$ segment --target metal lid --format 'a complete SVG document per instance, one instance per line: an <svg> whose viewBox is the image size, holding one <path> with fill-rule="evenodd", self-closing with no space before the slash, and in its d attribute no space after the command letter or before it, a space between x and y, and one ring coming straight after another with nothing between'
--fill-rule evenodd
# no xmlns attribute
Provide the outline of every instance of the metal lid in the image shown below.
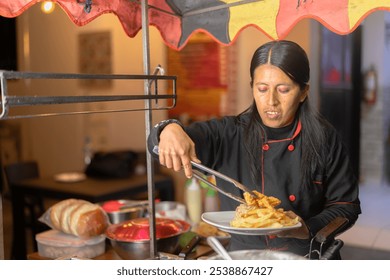
<svg viewBox="0 0 390 280"><path fill-rule="evenodd" d="M117 241L141 241L150 240L149 227L149 218L138 218L126 221L119 224L114 224L109 226L106 231L107 238L113 239ZM165 218L156 218L156 239L166 238L178 235L189 230L190 228L190 224L184 221L180 220L176 220Z"/></svg>

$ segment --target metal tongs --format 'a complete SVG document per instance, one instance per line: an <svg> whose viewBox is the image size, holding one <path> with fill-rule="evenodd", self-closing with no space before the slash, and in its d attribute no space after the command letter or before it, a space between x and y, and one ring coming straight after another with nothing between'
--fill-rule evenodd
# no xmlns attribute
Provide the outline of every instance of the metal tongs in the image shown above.
<svg viewBox="0 0 390 280"><path fill-rule="evenodd" d="M205 178L204 179L203 173L199 171L200 169L201 170L215 176L232 184L236 187L245 192L249 193L252 197L256 198L257 196L250 190L245 186L239 182L219 172L205 166L199 163L193 162L195 161L190 161L191 165L199 170L193 169L193 176L199 180L206 184L213 189L223 194L228 197L241 203L246 204L246 202L243 198L239 197L221 189L217 186ZM158 147L159 146L154 146L153 151L154 153L158 155L159 154Z"/></svg>
<svg viewBox="0 0 390 280"><path fill-rule="evenodd" d="M191 165L194 167L206 172L230 183L244 192L248 192L251 196L255 197L257 196L251 192L253 191L250 190L245 186L239 182L219 172L209 168L201 164L191 161ZM228 197L241 203L246 204L246 201L242 198L225 191L220 188L205 178L204 179L203 173L198 170L194 169L193 170L193 176L215 190L223 194Z"/></svg>

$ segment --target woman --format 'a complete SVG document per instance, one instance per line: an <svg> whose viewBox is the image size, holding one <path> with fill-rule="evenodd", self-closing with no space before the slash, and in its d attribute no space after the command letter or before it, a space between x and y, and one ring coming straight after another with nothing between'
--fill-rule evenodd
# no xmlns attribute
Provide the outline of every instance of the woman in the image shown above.
<svg viewBox="0 0 390 280"><path fill-rule="evenodd" d="M175 120L164 121L154 127L149 138L149 148L157 144L159 148L159 160L161 164L178 171L183 168L187 178L192 176L191 160L199 162L233 178L247 186L268 196L274 196L281 200L281 207L298 215L302 224L300 228L283 232L276 236L256 236L232 235L230 250L255 249L266 249L284 250L303 255L308 253L311 238L334 218L340 216L348 218L349 227L353 225L361 212L358 196L358 183L352 171L346 150L333 127L311 108L308 98L310 69L306 53L299 45L290 41L273 41L260 46L254 53L250 67L251 84L254 101L250 108L237 116L230 116L203 122L196 122L186 128ZM238 205L236 201L221 195L221 211L234 211ZM239 190L222 180L218 185L237 195L242 195Z"/></svg>

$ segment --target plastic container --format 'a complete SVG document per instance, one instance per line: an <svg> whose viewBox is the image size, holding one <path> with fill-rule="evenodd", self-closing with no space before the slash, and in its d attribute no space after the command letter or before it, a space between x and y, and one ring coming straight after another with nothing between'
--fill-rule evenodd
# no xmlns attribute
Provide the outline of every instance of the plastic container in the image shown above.
<svg viewBox="0 0 390 280"><path fill-rule="evenodd" d="M67 234L56 230L50 230L43 232L36 235L36 239L38 246L38 252L42 257L46 257L51 259L78 258L93 258L99 256L105 252L105 236L103 235L87 239L82 239L76 236Z"/></svg>
<svg viewBox="0 0 390 280"><path fill-rule="evenodd" d="M208 189L205 196L204 209L205 212L212 212L219 211L219 203L218 198L216 193L217 192L212 189Z"/></svg>
<svg viewBox="0 0 390 280"><path fill-rule="evenodd" d="M205 199L204 204L204 211L207 212L212 212L219 211L219 202L217 194L217 191L216 191L208 186L207 184L204 188L206 189ZM216 183L215 177L213 176L209 176L207 179L212 183L215 185Z"/></svg>
<svg viewBox="0 0 390 280"><path fill-rule="evenodd" d="M187 186L186 191L186 202L188 214L190 219L193 224L196 224L200 222L202 211L202 194L200 186L198 182L195 178L192 178Z"/></svg>

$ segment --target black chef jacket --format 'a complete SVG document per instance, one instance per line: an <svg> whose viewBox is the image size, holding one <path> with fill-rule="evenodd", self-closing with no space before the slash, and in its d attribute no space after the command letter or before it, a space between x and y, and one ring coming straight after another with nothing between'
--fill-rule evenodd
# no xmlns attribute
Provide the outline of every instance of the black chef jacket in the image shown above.
<svg viewBox="0 0 390 280"><path fill-rule="evenodd" d="M280 207L294 212L304 220L310 231L312 236L337 216L342 216L348 218L350 226L353 225L361 211L358 196L358 188L357 181L351 169L349 160L346 151L335 130L331 132L328 138L330 150L327 160L326 170L313 175L314 180L309 189L303 190L300 179L302 144L300 133L303 128L300 122L296 122L286 139L268 140L258 149L262 149L262 156L257 161L262 167L261 182L254 183L250 174L250 162L244 147L244 127L249 121L249 114L244 114L238 117L225 117L204 122L196 122L184 128L195 144L197 156L203 164L220 172L268 196L274 196L281 200ZM304 240L289 238L279 238L272 236L250 236L233 234L229 250L260 249L284 250L305 256L309 251L310 239ZM223 195L220 195L221 211L234 211L239 203ZM221 180L217 180L217 185L238 196L242 196L242 192L231 184ZM158 138L158 125L152 129L151 137Z"/></svg>

